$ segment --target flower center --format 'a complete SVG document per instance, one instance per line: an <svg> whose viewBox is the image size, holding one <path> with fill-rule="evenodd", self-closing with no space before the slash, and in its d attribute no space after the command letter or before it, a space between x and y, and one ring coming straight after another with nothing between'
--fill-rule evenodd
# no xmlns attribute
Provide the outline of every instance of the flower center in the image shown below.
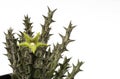
<svg viewBox="0 0 120 79"><path fill-rule="evenodd" d="M36 44L33 42L31 42L30 45L34 46Z"/></svg>

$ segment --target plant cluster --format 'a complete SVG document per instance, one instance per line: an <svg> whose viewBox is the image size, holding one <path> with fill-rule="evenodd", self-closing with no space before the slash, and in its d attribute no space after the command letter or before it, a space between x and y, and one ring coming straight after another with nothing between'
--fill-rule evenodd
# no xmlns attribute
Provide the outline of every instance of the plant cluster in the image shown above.
<svg viewBox="0 0 120 79"><path fill-rule="evenodd" d="M70 39L70 35L74 27L71 22L69 24L67 28L65 26L65 31L66 31L65 35L60 34L60 35L62 39L62 43L57 43L57 44L53 46L53 50L52 51L50 45L47 44L49 39L52 34L50 34L50 30L51 30L50 24L54 22L53 18L52 20L53 15L56 10L57 9L53 10L53 11L48 8L48 15L46 16L43 15L44 19L44 24L41 24L42 29L41 34L39 32L36 36L32 35L35 33L32 30L32 23L30 22L30 18L27 16L24 17L24 23L23 23L25 27L23 33L21 30L19 34L18 33L18 38L15 37L15 33L13 33L13 29L10 28L6 34L5 32L6 40L4 43L7 51L7 54L6 54L10 62L10 66L12 67L13 71L13 72L11 75L12 79L74 79L74 76L81 70L80 68L83 63L83 62L78 61L77 65L73 65L72 71L70 73L69 70L70 67L69 62L71 58L65 57L63 58L62 53L66 51L68 51L67 46L70 42L75 41ZM63 62L61 64L58 60L63 59Z"/></svg>

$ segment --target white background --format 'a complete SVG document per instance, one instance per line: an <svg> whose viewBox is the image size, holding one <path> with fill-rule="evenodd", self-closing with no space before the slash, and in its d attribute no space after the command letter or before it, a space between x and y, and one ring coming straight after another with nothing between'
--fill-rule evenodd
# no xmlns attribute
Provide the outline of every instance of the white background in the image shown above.
<svg viewBox="0 0 120 79"><path fill-rule="evenodd" d="M31 22L34 22L33 27L34 25L33 31L37 31L35 32L41 31L40 23L44 24L43 23L44 21L42 15L47 15L47 6L48 6L53 10L57 8L58 9L55 14L53 18L56 22L51 25L52 29L51 33L55 33L54 34L49 42L51 44L61 41L60 36L59 38L58 33L60 33L64 34L65 30L64 31L63 26L67 26L71 20L73 24L78 26L73 30L73 31L71 35L71 39L75 39L76 41L68 45L69 52L65 52L68 57L72 57L72 59L70 63L72 66L72 63L76 64L76 62L78 59L85 62L81 68L84 71L79 73L75 76L75 79L120 79L120 0L1 0L0 3L0 75L6 74L12 72L12 69L8 66L9 62L5 56L3 54L7 53L2 42L6 41L5 40L4 36L5 37L3 32L6 32L9 27L11 27L15 30L13 31L18 33L19 30L23 30L24 26L22 25L24 16L28 14L31 18Z"/></svg>

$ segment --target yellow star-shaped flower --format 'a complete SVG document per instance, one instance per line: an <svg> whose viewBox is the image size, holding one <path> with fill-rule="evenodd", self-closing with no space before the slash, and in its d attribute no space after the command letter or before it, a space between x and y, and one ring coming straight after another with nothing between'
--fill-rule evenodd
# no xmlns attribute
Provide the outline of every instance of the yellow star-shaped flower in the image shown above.
<svg viewBox="0 0 120 79"><path fill-rule="evenodd" d="M38 41L40 36L40 33L36 33L38 34L34 37L33 38L28 35L29 34L23 33L24 34L25 42L20 43L19 46L25 46L31 49L31 50L34 54L36 50L38 47L49 46L46 44L42 43Z"/></svg>

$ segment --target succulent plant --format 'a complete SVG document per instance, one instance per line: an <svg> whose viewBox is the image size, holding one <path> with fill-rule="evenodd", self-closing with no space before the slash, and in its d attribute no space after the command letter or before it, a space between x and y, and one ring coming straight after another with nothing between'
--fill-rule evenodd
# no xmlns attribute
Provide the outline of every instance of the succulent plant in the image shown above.
<svg viewBox="0 0 120 79"><path fill-rule="evenodd" d="M13 71L12 75L11 73L11 78L14 79L74 79L75 75L80 71L82 71L80 68L83 63L82 60L80 63L79 59L77 65L73 65L72 71L70 73L69 70L70 66L69 62L71 58L65 57L63 58L62 54L64 51L68 51L67 46L70 42L75 41L70 39L70 35L74 27L71 22L69 24L67 28L65 26L65 31L66 31L65 35L60 34L60 35L62 39L62 43L57 43L57 44L53 46L53 50L52 51L50 45L47 45L49 39L52 34L50 34L50 30L51 30L50 24L54 22L53 18L52 20L53 15L56 10L56 9L52 11L49 7L48 9L48 14L47 16L43 16L44 18L44 24L41 24L42 28L42 30L41 35L39 32L35 37L33 34L32 27L33 27L29 17L28 16L28 15L24 17L24 23L23 23L25 27L23 32L20 31L19 35L18 33L18 38L17 38L14 36L16 33L13 33L13 29L10 28L6 34L5 32L6 40L4 43L6 47L8 60L10 61L10 66L12 67ZM61 64L58 60L63 59L63 61Z"/></svg>

